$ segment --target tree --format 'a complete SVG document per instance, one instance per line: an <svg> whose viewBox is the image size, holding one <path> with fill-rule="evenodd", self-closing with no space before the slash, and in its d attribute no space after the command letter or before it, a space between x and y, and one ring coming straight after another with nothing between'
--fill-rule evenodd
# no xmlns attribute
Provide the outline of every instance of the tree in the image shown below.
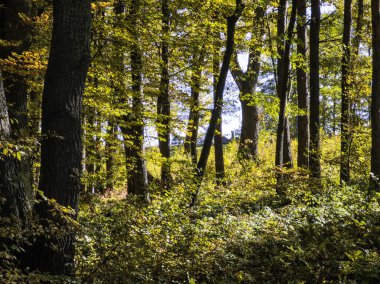
<svg viewBox="0 0 380 284"><path fill-rule="evenodd" d="M161 57L161 77L160 81L159 94L157 102L157 126L158 132L160 153L164 160L162 164L161 173L161 182L164 188L169 188L170 179L170 165L169 161L170 155L170 108L169 85L170 81L169 74L169 47L170 25L170 21L169 0L161 0L162 24Z"/></svg>
<svg viewBox="0 0 380 284"><path fill-rule="evenodd" d="M320 153L320 105L319 66L319 44L320 22L320 0L311 0L311 12L310 35L310 156L309 165L310 173L312 178L320 178L321 174Z"/></svg>
<svg viewBox="0 0 380 284"><path fill-rule="evenodd" d="M53 29L48 67L46 72L42 106L42 127L41 164L39 188L45 197L55 200L59 205L71 208L77 213L79 193L81 187L80 180L82 152L81 113L83 92L90 58L90 43L91 9L90 0L53 0ZM30 260L29 267L54 274L69 274L73 271L74 245L74 236L72 232L67 232L50 240L48 236L40 236L34 245L30 254ZM51 204L40 197L40 201L36 206L36 212L41 219L55 220L51 212Z"/></svg>
<svg viewBox="0 0 380 284"><path fill-rule="evenodd" d="M18 66L14 66L3 70L3 76L2 81L6 105L1 106L7 114L4 118L10 122L9 133L5 132L3 138L10 143L19 146L23 146L28 135L27 106L28 88L26 76L19 69L23 69L23 62L18 62L17 57L30 48L32 26L28 24L26 19L31 16L32 10L32 4L30 0L22 0L6 1L0 1L0 38L4 43L1 49L0 58L4 60L16 58ZM8 156L1 162L4 175L0 175L0 185L2 185L3 195L7 196L7 203L15 205L12 210L4 210L13 215L22 223L26 223L26 218L30 213L33 196L31 174L31 166L27 157L26 150L24 155L17 154L19 158Z"/></svg>
<svg viewBox="0 0 380 284"><path fill-rule="evenodd" d="M224 156L223 149L223 144L222 121L222 111L220 111L219 117L217 123L214 135L214 145L215 163L216 181L218 185L222 183L225 176ZM214 107L218 107L223 108L223 100L218 100L217 94L217 90L218 78L220 70L220 46L219 41L220 35L218 30L214 33L215 35L213 47L212 67L213 81L213 91ZM216 106L216 104L220 104L220 106Z"/></svg>
<svg viewBox="0 0 380 284"><path fill-rule="evenodd" d="M242 115L242 119L241 134L239 146L239 156L244 159L258 160L258 146L259 134L260 110L258 105L251 101L254 97L256 86L260 72L261 56L261 49L263 44L264 26L264 7L258 6L255 10L255 16L253 22L253 26L252 39L250 40L248 64L246 72L243 71L238 61L237 49L235 50L233 58L233 65L231 69L231 72L240 92L239 98L241 103Z"/></svg>
<svg viewBox="0 0 380 284"><path fill-rule="evenodd" d="M187 129L185 141L185 152L190 154L193 164L197 164L197 143L199 122L200 114L199 116L200 108L200 102L199 97L201 89L203 64L205 60L206 50L205 46L202 46L200 51L198 51L199 48L197 47L194 52L192 65L191 88L190 109Z"/></svg>
<svg viewBox="0 0 380 284"><path fill-rule="evenodd" d="M284 47L279 47L280 57L278 61L277 82L277 91L280 102L279 119L277 131L276 150L276 166L281 167L284 165L291 168L292 164L289 160L290 156L286 156L290 154L290 148L286 140L290 140L290 133L285 130L289 128L289 123L286 117L286 111L289 75L290 56L291 40L293 36L293 32L296 18L297 4L297 0L292 0L292 9L286 36ZM279 36L285 35L282 18L284 17L282 10L286 5L286 1L281 5L282 9L279 8L279 19L278 30Z"/></svg>
<svg viewBox="0 0 380 284"><path fill-rule="evenodd" d="M197 178L198 186L195 193L193 194L192 199L190 206L194 206L197 200L197 197L199 193L199 187L204 174L211 148L215 132L220 115L222 110L222 106L224 89L231 60L234 48L234 43L235 27L236 23L240 17L244 8L244 5L241 0L236 0L236 6L234 11L232 15L227 18L227 32L226 49L223 58L223 60L219 75L215 93L214 106L210 120L208 129L205 138L200 157L198 161L196 174Z"/></svg>
<svg viewBox="0 0 380 284"><path fill-rule="evenodd" d="M131 66L132 88L132 111L124 117L124 123L122 130L126 141L125 146L125 150L127 169L128 173L127 174L128 193L131 194L140 196L149 201L149 194L146 164L143 156L144 150L144 123L143 118L142 87L142 52L140 48L138 25L138 20L141 4L141 0L132 0L129 9L129 13L128 30L131 36L131 45L130 58Z"/></svg>
<svg viewBox="0 0 380 284"><path fill-rule="evenodd" d="M377 191L380 189L379 183L380 173L380 67L378 63L380 62L380 0L371 0L372 16L372 47L373 51L372 58L372 85L371 108L371 121L372 137L371 160L371 174L372 172L371 184L370 186Z"/></svg>
<svg viewBox="0 0 380 284"><path fill-rule="evenodd" d="M297 15L297 53L299 57L299 61L296 68L297 84L298 106L300 110L305 112L297 117L298 143L298 154L297 159L298 167L302 168L307 169L309 165L309 142L310 138L309 127L309 121L308 117L309 107L307 87L307 83L306 64L307 59L306 58L306 0L298 0Z"/></svg>
<svg viewBox="0 0 380 284"><path fill-rule="evenodd" d="M341 109L341 154L340 177L341 183L345 182L346 183L350 181L350 157L349 152L351 136L350 129L350 82L350 71L351 27L352 18L351 11L351 0L345 0L344 3L343 43L342 68L342 79L341 86L342 90Z"/></svg>

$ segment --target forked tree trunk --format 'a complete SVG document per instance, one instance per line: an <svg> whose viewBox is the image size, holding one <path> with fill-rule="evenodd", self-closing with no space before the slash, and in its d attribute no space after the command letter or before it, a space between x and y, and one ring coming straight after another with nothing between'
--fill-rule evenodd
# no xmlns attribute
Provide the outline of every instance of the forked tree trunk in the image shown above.
<svg viewBox="0 0 380 284"><path fill-rule="evenodd" d="M260 70L262 41L264 33L264 8L260 6L255 9L255 15L253 23L254 28L253 33L253 42L250 46L248 64L246 73L242 70L237 59L237 50L234 54L234 63L231 68L231 72L238 87L240 92L239 98L241 103L242 113L242 119L241 134L239 146L239 157L245 160L250 159L256 161L258 160L259 125L260 111L259 106L252 100L254 96Z"/></svg>

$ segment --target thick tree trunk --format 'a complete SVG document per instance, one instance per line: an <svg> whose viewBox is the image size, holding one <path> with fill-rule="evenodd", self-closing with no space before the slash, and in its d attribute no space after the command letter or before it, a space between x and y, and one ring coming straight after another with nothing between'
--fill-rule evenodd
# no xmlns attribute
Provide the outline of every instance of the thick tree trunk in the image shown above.
<svg viewBox="0 0 380 284"><path fill-rule="evenodd" d="M372 47L373 51L372 60L372 88L371 115L372 137L371 160L371 171L372 175L371 180L370 187L375 190L379 191L380 187L379 185L380 173L380 64L379 66L380 58L380 0L371 0L372 14Z"/></svg>
<svg viewBox="0 0 380 284"><path fill-rule="evenodd" d="M312 178L320 178L321 174L320 153L321 155L320 142L320 105L319 66L319 44L320 22L320 0L311 0L311 13L310 36L310 156L309 165L310 173Z"/></svg>
<svg viewBox="0 0 380 284"><path fill-rule="evenodd" d="M234 43L235 27L236 23L240 17L244 7L242 0L236 0L236 7L233 15L227 18L227 35L226 48L223 59L222 65L218 79L215 95L216 103L213 108L208 130L206 134L204 143L200 157L197 166L197 172L196 174L197 178L198 186L195 193L193 194L192 199L190 206L194 206L197 200L197 197L199 193L199 189L204 173L206 167L212 144L215 132L222 109L221 103L223 100L223 95L225 86L230 63L234 48Z"/></svg>
<svg viewBox="0 0 380 284"><path fill-rule="evenodd" d="M258 149L260 108L251 101L254 94L260 71L260 62L262 42L264 33L264 7L257 7L255 10L255 14L253 26L255 27L253 34L253 43L250 47L247 71L243 72L237 59L237 52L234 53L234 63L231 69L231 72L238 87L240 92L240 99L242 111L242 119L241 134L239 148L239 157L243 159L250 159L256 161L258 160Z"/></svg>
<svg viewBox="0 0 380 284"><path fill-rule="evenodd" d="M351 6L352 0L344 0L344 19L343 36L343 40L342 71L342 77L341 86L342 90L341 107L341 154L340 175L340 179L341 183L346 183L350 181L350 174L349 147L351 138L350 123L350 85L349 81L350 81L349 75L350 71L350 53L351 45L350 47L351 35L351 21L352 23Z"/></svg>
<svg viewBox="0 0 380 284"><path fill-rule="evenodd" d="M66 207L70 207L77 211L80 186L81 161L82 157L81 111L83 94L90 56L90 41L91 9L90 0L53 0L53 28L49 61L45 79L42 106L42 133L40 181L39 188L47 198L53 199L59 204ZM56 236L40 236L31 251L29 267L54 274L71 274L73 270L74 246L74 234L69 231ZM51 213L52 205L42 199L36 206L36 212L41 219L47 219L55 223L59 227L63 224Z"/></svg>
<svg viewBox="0 0 380 284"><path fill-rule="evenodd" d="M5 174L0 177L0 185L3 194L7 196L7 203L11 203L18 206L13 209L19 212L8 211L11 214L16 214L20 222L24 223L28 221L24 219L29 215L33 197L31 169L31 164L27 155L23 155L20 160L9 156L0 161L0 167L4 167L1 171ZM21 54L29 48L31 40L31 26L24 21L22 17L27 17L31 16L32 4L30 0L2 0L0 3L1 8L0 11L0 39L8 43L0 49L0 58L5 59L13 55L11 53ZM29 134L27 118L27 100L28 88L25 77L17 73L17 69L8 71L4 70L2 79L4 86L3 90L4 100L3 111L8 113L7 119L11 123L9 136L4 138L12 144L23 145Z"/></svg>
<svg viewBox="0 0 380 284"><path fill-rule="evenodd" d="M284 48L279 46L280 57L278 61L278 67L277 76L278 80L277 87L278 96L280 100L279 122L278 123L276 147L276 166L281 167L285 166L290 167L292 166L290 149L290 133L286 116L286 111L288 87L289 73L291 40L293 36L293 32L295 23L297 6L297 0L293 0L292 5L292 9ZM282 21L278 25L279 37L285 36L283 20L282 9L279 8L278 21ZM284 4L282 5L286 6L286 2L281 4Z"/></svg>
<svg viewBox="0 0 380 284"><path fill-rule="evenodd" d="M298 140L298 154L297 159L298 167L302 168L307 169L309 165L309 141L310 137L309 130L309 121L308 116L309 108L307 87L306 62L307 62L306 55L306 0L298 0L297 15L298 13L297 24L297 54L302 60L297 66L296 72L297 82L298 108L306 113L298 116L297 120Z"/></svg>
<svg viewBox="0 0 380 284"><path fill-rule="evenodd" d="M256 105L252 105L245 100L240 100L242 109L242 121L241 134L239 146L239 156L244 159L250 159L254 161L258 161L258 146L260 127L259 128L260 118L260 108Z"/></svg>
<svg viewBox="0 0 380 284"><path fill-rule="evenodd" d="M132 0L130 7L129 22L129 29L132 39L130 58L131 62L132 84L132 91L133 95L132 102L132 111L129 115L125 117L125 124L122 128L122 131L126 139L125 148L127 172L127 185L129 194L137 195L149 202L149 194L146 164L143 156L144 152L144 128L143 115L142 92L142 53L140 49L137 24L141 5L141 0Z"/></svg>
<svg viewBox="0 0 380 284"><path fill-rule="evenodd" d="M157 124L160 152L163 159L161 170L161 183L163 187L167 189L169 188L171 179L170 174L170 160L169 162L170 154L170 116L169 79L169 46L168 42L170 33L170 23L169 0L161 0L162 23L161 58L161 71L160 90L157 102Z"/></svg>

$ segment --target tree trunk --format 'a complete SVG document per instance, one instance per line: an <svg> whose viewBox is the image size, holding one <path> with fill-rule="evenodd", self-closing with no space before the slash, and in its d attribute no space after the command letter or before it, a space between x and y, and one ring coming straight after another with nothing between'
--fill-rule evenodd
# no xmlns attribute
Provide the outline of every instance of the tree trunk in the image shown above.
<svg viewBox="0 0 380 284"><path fill-rule="evenodd" d="M350 123L350 80L349 76L350 70L350 55L351 25L352 19L351 10L351 6L352 0L344 0L344 19L343 36L343 40L342 71L342 77L341 86L342 90L341 107L341 154L340 175L340 179L341 183L348 183L350 180L350 172L349 149L350 142L351 138Z"/></svg>
<svg viewBox="0 0 380 284"><path fill-rule="evenodd" d="M371 155L371 172L372 174L370 187L378 192L380 188L379 184L380 174L380 68L379 64L380 60L380 0L371 0L372 14L372 47L373 51L372 60L372 80L371 113L372 142Z"/></svg>
<svg viewBox="0 0 380 284"><path fill-rule="evenodd" d="M201 87L202 71L206 50L203 46L198 56L194 55L193 72L191 82L191 96L189 117L185 142L185 152L191 155L191 157L193 164L197 164L197 141L198 137L199 117L199 96Z"/></svg>
<svg viewBox="0 0 380 284"><path fill-rule="evenodd" d="M286 116L286 111L288 87L289 73L291 38L292 40L296 16L297 0L293 0L292 5L291 17L290 18L285 41L285 47L283 48L279 46L280 57L278 63L278 77L277 90L280 101L279 121L277 130L276 153L276 166L281 167L285 166L290 167L292 166L290 149L290 133ZM278 31L282 33L279 34L280 37L285 36L283 21L282 9L279 8L279 21L281 21L278 25ZM283 4L286 7L286 0Z"/></svg>
<svg viewBox="0 0 380 284"><path fill-rule="evenodd" d="M137 24L141 5L141 0L132 0L130 8L129 21L129 31L132 38L130 58L131 62L132 84L132 91L133 95L132 102L132 111L128 116L124 117L125 121L125 125L121 128L126 140L125 148L127 171L127 185L129 194L137 195L149 202L149 194L146 164L143 156L144 152L144 128L143 115L142 92L142 53L140 49Z"/></svg>
<svg viewBox="0 0 380 284"><path fill-rule="evenodd" d="M218 79L215 95L216 103L213 109L208 129L206 134L204 143L200 157L197 166L197 173L196 173L198 185L196 191L192 196L191 207L195 205L199 192L199 188L202 180L207 163L211 148L215 132L222 109L223 94L225 86L230 63L234 48L234 41L235 27L236 23L240 17L244 7L242 0L236 0L236 6L235 10L233 14L227 18L227 35L226 48L223 59L222 65Z"/></svg>
<svg viewBox="0 0 380 284"><path fill-rule="evenodd" d="M308 115L309 109L307 88L307 84L306 65L307 60L306 57L306 0L298 0L297 15L298 13L297 26L297 52L298 56L302 59L297 65L296 73L297 79L298 108L304 112L304 114L298 116L297 120L298 140L298 154L297 159L298 167L302 168L307 169L309 165L309 141L310 137L309 130L309 122Z"/></svg>
<svg viewBox="0 0 380 284"><path fill-rule="evenodd" d="M60 205L71 208L77 213L79 192L81 187L80 182L82 151L81 117L82 99L90 57L90 41L91 9L90 0L53 0L53 29L48 67L45 78L42 106L42 136L40 181L39 188L47 198L53 199ZM74 247L74 235L71 230L62 232L56 236L43 235L38 238L31 251L29 267L53 274L69 274L73 273ZM63 226L62 218L55 216L51 212L54 205L42 199L36 206L36 211L41 220L48 219L59 227Z"/></svg>
<svg viewBox="0 0 380 284"><path fill-rule="evenodd" d="M242 119L241 134L239 148L239 157L245 160L250 159L254 161L258 160L259 125L260 111L259 107L252 101L259 75L260 69L260 61L263 36L264 34L264 8L259 6L255 10L255 14L253 26L255 27L253 32L254 42L250 47L247 71L243 72L237 59L237 52L234 53L234 63L231 69L231 72L238 87L240 92L239 98L241 103L242 113Z"/></svg>
<svg viewBox="0 0 380 284"><path fill-rule="evenodd" d="M161 0L162 23L161 58L161 71L160 90L157 103L157 124L160 152L163 159L161 170L161 183L165 190L169 188L171 179L170 174L170 160L169 162L170 154L170 109L169 86L169 46L168 42L170 34L170 23L169 0Z"/></svg>
<svg viewBox="0 0 380 284"><path fill-rule="evenodd" d="M222 116L223 100L218 101L217 95L217 91L218 77L220 70L220 44L217 42L221 39L217 30L215 34L213 49L213 87L214 103L214 107L220 107L215 105L219 103L221 109L217 123L215 132L214 137L214 150L215 162L216 182L219 186L221 184L225 176L224 159L223 147L222 120Z"/></svg>
<svg viewBox="0 0 380 284"><path fill-rule="evenodd" d="M114 123L109 120L108 122L107 129L107 137L105 146L106 160L106 190L112 191L114 188L114 141L116 134L116 128L114 124Z"/></svg>
<svg viewBox="0 0 380 284"><path fill-rule="evenodd" d="M33 198L31 164L27 153L19 159L10 156L4 157L4 160L0 161L0 171L5 174L0 176L0 183L2 190L2 195L7 196L6 207L11 203L13 208L9 213L17 218L19 222L26 224L27 222L26 217L29 216ZM10 71L4 70L2 79L3 104L1 107L8 115L3 119L10 121L9 135L5 135L4 139L12 144L22 146L25 142L29 134L27 116L27 100L28 88L25 76L18 74L17 71ZM27 17L31 16L32 5L30 0L1 0L0 5L0 39L8 43L0 49L0 59L6 59L12 56L12 53L21 54L30 47L31 37L31 26L22 20L22 15Z"/></svg>
<svg viewBox="0 0 380 284"><path fill-rule="evenodd" d="M312 178L320 178L321 174L320 153L321 155L320 144L320 102L319 95L320 97L319 74L319 44L320 22L320 0L311 0L311 13L310 36L310 156L309 165L310 173Z"/></svg>

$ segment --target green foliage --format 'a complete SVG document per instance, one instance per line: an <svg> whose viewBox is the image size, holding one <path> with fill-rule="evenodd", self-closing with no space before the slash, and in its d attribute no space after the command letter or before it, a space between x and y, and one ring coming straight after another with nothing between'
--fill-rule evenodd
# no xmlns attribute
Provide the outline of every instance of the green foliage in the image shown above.
<svg viewBox="0 0 380 284"><path fill-rule="evenodd" d="M258 164L248 162L241 166L236 159L237 143L229 144L225 149L227 185L215 187L212 166L202 185L199 206L189 210L190 194L195 189L190 164L180 153L182 149L174 154L173 171L174 185L170 192L153 191L151 204L145 205L131 197L125 200L94 197L88 204L83 204L79 218L81 228L77 245L77 272L79 277L88 281L123 283L271 283L284 282L299 283L376 282L380 277L379 235L380 195L368 195L365 184L340 187L335 184L335 176L325 178L321 186L310 184L302 172L291 171L287 173L286 189L283 196L276 195L275 172L271 165L273 144L265 144L272 139L264 133L260 145L262 162ZM154 173L154 151L147 155L151 163L150 168ZM326 145L336 145L335 139L325 139ZM331 174L328 166L324 163L324 174ZM330 167L335 169L340 164L330 161ZM324 161L328 161L326 152Z"/></svg>

